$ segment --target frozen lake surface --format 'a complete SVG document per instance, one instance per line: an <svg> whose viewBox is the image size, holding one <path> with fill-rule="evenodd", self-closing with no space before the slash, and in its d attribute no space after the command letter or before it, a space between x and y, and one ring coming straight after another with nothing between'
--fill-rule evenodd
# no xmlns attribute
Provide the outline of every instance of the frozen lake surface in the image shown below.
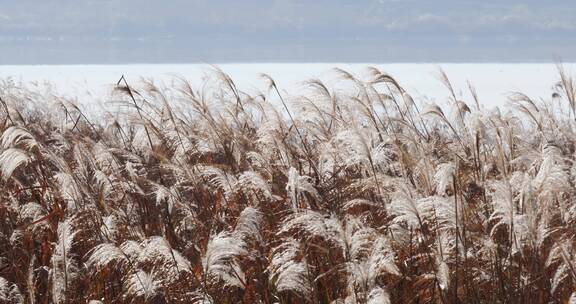
<svg viewBox="0 0 576 304"><path fill-rule="evenodd" d="M559 78L555 64L508 64L504 63L482 64L368 64L352 64L330 63L313 64L273 63L259 63L257 64L217 64L219 68L230 75L242 91L253 93L263 89L267 86L259 74L266 73L273 77L280 89L290 95L298 94L302 87L302 82L312 78L318 78L326 82L331 89L338 86L336 74L332 69L338 67L346 70L362 78L368 66L374 66L396 78L403 87L417 99L442 103L450 94L438 79L440 67L447 73L458 93L465 100L471 102L466 83L470 81L477 90L481 103L488 107L505 105L509 94L515 91L520 91L534 98L550 99L552 88ZM50 82L56 91L66 96L77 96L82 103L101 102L106 100L112 87L123 74L135 86L141 77L153 78L157 82L168 82L176 75L189 79L195 87L201 87L203 80L211 71L212 67L207 64L138 64L134 65L66 65L0 66L0 78L10 77L17 82L27 83L34 82ZM576 63L564 64L567 71L576 72Z"/></svg>

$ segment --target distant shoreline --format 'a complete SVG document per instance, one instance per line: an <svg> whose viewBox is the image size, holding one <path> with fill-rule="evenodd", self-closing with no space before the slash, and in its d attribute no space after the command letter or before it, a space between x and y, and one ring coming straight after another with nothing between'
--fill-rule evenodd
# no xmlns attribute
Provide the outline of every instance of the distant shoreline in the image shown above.
<svg viewBox="0 0 576 304"><path fill-rule="evenodd" d="M462 93L464 99L469 99L467 89L468 81L476 88L482 104L488 107L505 105L510 92L521 91L534 98L548 99L552 94L551 88L558 80L558 76L556 63L492 63L488 64L468 63L390 63L386 64L370 63L351 64L341 63L256 63L252 64L246 63L233 64L224 63L215 65L203 64L145 64L99 65L86 64L80 65L18 65L0 66L0 79L10 78L14 81L24 84L35 82L40 83L48 82L58 93L89 102L94 99L105 98L118 79L123 75L136 84L141 77L150 78L157 82L170 82L175 76L187 78L194 86L201 86L204 80L216 66L229 74L240 90L250 93L265 90L265 83L259 75L265 73L274 78L281 90L296 96L303 88L302 82L314 78L322 79L331 89L337 89L339 85L332 68L339 67L355 74L361 78L368 66L375 66L394 77L416 98L430 101L443 102L448 93L443 85L436 77L440 67L444 70L456 88L457 94ZM576 63L564 63L565 68L570 71L576 70Z"/></svg>

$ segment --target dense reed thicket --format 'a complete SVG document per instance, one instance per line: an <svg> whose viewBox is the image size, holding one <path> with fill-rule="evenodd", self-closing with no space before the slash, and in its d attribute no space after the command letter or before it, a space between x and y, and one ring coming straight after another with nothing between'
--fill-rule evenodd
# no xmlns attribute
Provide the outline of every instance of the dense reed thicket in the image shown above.
<svg viewBox="0 0 576 304"><path fill-rule="evenodd" d="M576 88L568 73L562 72L551 98L537 102L520 93L513 94L508 109L483 110L471 86L464 101L442 73L449 101L442 107L416 101L390 76L372 67L364 80L339 69L334 72L342 78L333 91L318 80L307 81L301 96L284 96L271 78L264 76L268 91L252 96L241 92L227 75L215 70L215 78L197 90L183 79L163 87L146 81L131 86L123 77L117 86L108 113L93 121L72 101L21 88L8 81L2 84L0 115L0 303L558 303L576 300L576 205L575 200Z"/></svg>

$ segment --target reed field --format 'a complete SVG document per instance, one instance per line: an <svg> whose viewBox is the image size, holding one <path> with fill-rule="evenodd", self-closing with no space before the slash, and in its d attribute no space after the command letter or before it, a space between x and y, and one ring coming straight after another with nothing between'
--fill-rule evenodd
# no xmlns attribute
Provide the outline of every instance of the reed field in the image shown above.
<svg viewBox="0 0 576 304"><path fill-rule="evenodd" d="M440 105L412 96L396 78L372 67L364 78L336 68L333 72L340 80L334 87L315 79L307 80L297 94L285 94L269 76L261 75L268 88L257 95L244 93L227 74L217 69L206 83L193 83L177 77L168 85L121 77L110 100L97 119L76 100L34 90L5 79L0 85L0 303L335 303L576 303L576 85L571 73L560 66L549 96L528 96L520 92L510 94L507 106L485 109L472 84L467 88L455 88L445 73L439 74L449 99ZM467 90L469 98L462 98L458 90Z"/></svg>

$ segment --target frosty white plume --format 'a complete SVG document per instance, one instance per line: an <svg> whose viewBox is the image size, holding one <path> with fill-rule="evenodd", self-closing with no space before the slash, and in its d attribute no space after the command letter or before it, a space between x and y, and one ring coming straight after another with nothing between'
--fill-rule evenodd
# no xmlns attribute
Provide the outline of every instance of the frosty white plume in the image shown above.
<svg viewBox="0 0 576 304"><path fill-rule="evenodd" d="M58 229L58 242L55 244L54 253L51 260L52 268L51 272L52 276L52 301L55 303L65 303L69 300L67 294L71 291L73 282L79 277L79 268L74 256L71 254L75 236L77 232L73 226L71 220L69 219L59 224Z"/></svg>
<svg viewBox="0 0 576 304"><path fill-rule="evenodd" d="M206 251L202 259L202 263L205 275L216 280L222 280L226 285L240 287L244 287L244 274L239 265L237 259L247 253L244 241L236 234L225 232L220 233L212 236L207 246Z"/></svg>
<svg viewBox="0 0 576 304"><path fill-rule="evenodd" d="M20 291L16 285L7 281L7 280L0 276L0 302L10 304L20 304L24 303L24 298L20 292Z"/></svg>
<svg viewBox="0 0 576 304"><path fill-rule="evenodd" d="M248 206L241 212L236 223L235 232L245 239L252 238L259 241L261 239L260 228L263 217L263 214L255 208Z"/></svg>
<svg viewBox="0 0 576 304"><path fill-rule="evenodd" d="M293 239L289 238L284 240L282 244L272 250L273 256L268 269L278 292L283 292L288 291L293 292L305 298L309 295L312 289L308 278L307 279L308 266L305 260L296 260L299 254L299 243Z"/></svg>
<svg viewBox="0 0 576 304"><path fill-rule="evenodd" d="M88 267L92 267L101 268L109 265L112 263L116 263L120 266L127 261L127 257L122 251L122 250L115 245L110 243L103 243L93 248L92 252L87 261Z"/></svg>
<svg viewBox="0 0 576 304"><path fill-rule="evenodd" d="M19 167L27 164L32 161L32 160L28 153L20 149L14 148L9 148L5 150L0 154L0 170L2 174L2 178L7 181L12 175L15 170Z"/></svg>
<svg viewBox="0 0 576 304"><path fill-rule="evenodd" d="M301 200L307 201L306 200L305 194L309 195L311 199L318 200L320 199L320 195L311 182L310 183L311 178L307 176L301 176L295 168L291 167L288 173L288 181L286 186L286 190L289 195L293 210L295 211L298 209L298 205Z"/></svg>
<svg viewBox="0 0 576 304"><path fill-rule="evenodd" d="M389 295L387 291L379 287L376 287L371 290L368 295L368 299L367 304L389 304L391 303L389 297Z"/></svg>
<svg viewBox="0 0 576 304"><path fill-rule="evenodd" d="M127 289L125 295L131 298L143 298L144 301L148 301L158 294L159 290L161 286L161 282L155 276L154 272L148 273L142 270L138 270L127 279L125 284Z"/></svg>
<svg viewBox="0 0 576 304"><path fill-rule="evenodd" d="M2 148L7 149L11 147L20 147L25 149L30 150L38 145L33 135L27 130L21 127L17 126L11 126L4 131L0 139Z"/></svg>
<svg viewBox="0 0 576 304"><path fill-rule="evenodd" d="M237 189L241 191L251 198L257 202L262 199L271 201L275 199L274 198L270 186L267 182L259 173L252 171L245 171L238 177L237 186L236 184Z"/></svg>
<svg viewBox="0 0 576 304"><path fill-rule="evenodd" d="M142 264L162 265L163 266L156 269L156 275L164 280L168 282L172 282L178 279L181 272L191 272L191 266L188 260L177 251L173 249L165 238L157 236L153 236L142 242L143 249L138 256L137 261Z"/></svg>
<svg viewBox="0 0 576 304"><path fill-rule="evenodd" d="M452 163L445 163L439 165L434 176L434 180L436 184L436 193L439 195L443 195L452 183L452 178L455 172L455 165Z"/></svg>

